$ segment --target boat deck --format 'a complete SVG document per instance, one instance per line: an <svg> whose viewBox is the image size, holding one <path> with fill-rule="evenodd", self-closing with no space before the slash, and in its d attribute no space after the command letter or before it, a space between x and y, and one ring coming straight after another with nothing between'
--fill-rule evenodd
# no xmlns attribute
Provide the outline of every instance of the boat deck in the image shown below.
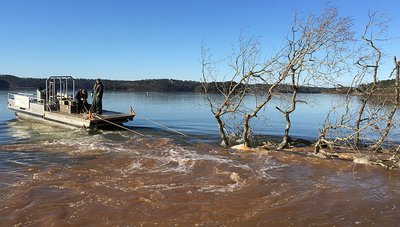
<svg viewBox="0 0 400 227"><path fill-rule="evenodd" d="M107 110L103 110L103 114L93 114L91 119L89 116L89 114L83 113L78 114L59 111L44 111L38 112L31 109L25 109L10 107L9 105L9 109L15 112L16 115L23 118L28 118L40 120L51 121L51 122L69 126L87 128L91 128L109 126L115 124L121 124L133 120L135 114L129 114L112 111Z"/></svg>
<svg viewBox="0 0 400 227"><path fill-rule="evenodd" d="M111 120L117 118L124 118L132 116L134 116L134 115L122 113L120 112L105 110L104 109L102 115L98 114L96 115L100 117L103 119L109 119ZM74 112L73 114L57 111L51 111L53 112L46 111L46 113L50 113L60 115L67 117L83 119L88 119L89 115L86 113L75 114Z"/></svg>
<svg viewBox="0 0 400 227"><path fill-rule="evenodd" d="M58 111L48 112L47 111L43 114L43 118L51 120L57 122L76 126L86 128L103 126L110 125L110 122L117 124L121 124L130 120L132 120L135 115L122 113L113 111L104 110L101 115L97 114L93 114L91 119L89 114L82 113L78 114L72 114Z"/></svg>

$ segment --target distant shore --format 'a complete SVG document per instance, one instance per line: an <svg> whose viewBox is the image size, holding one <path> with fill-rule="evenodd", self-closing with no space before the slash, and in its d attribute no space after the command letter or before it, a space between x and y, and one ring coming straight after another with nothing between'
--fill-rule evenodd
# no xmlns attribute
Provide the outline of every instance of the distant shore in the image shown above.
<svg viewBox="0 0 400 227"><path fill-rule="evenodd" d="M204 92L202 83L198 81L167 79L152 79L128 81L129 80L117 80L103 79L103 81L107 90L125 90L132 91L155 92ZM12 75L4 75L0 75L0 90L4 90L26 88L38 88L44 86L46 79L44 78L25 78ZM298 93L328 93L339 94L348 92L348 87L335 88L300 86ZM90 79L83 79L79 78L75 80L77 88L85 88L91 90L96 78ZM262 84L252 85L255 90L262 91L268 89L270 85ZM277 88L277 92L285 93L291 91L289 86L282 85ZM208 92L217 93L219 92L215 85L217 83L210 83ZM220 82L217 84L221 84L224 82Z"/></svg>
<svg viewBox="0 0 400 227"><path fill-rule="evenodd" d="M106 87L107 90L121 90L144 91L161 91L159 92L185 91L189 92L200 91L202 86L200 82L192 81L188 81L168 79L159 79L139 80L133 81L115 80L105 79L101 78ZM36 88L43 87L45 84L46 78L27 78L19 77L12 75L0 75L0 90L5 90L23 88ZM75 83L77 88L81 88L92 89L94 83L96 78L91 79L87 79L75 78Z"/></svg>

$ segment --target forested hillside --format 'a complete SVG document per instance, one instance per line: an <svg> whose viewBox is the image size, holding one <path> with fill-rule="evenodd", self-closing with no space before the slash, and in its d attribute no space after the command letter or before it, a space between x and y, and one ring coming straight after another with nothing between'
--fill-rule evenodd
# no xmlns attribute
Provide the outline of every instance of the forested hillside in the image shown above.
<svg viewBox="0 0 400 227"><path fill-rule="evenodd" d="M107 90L120 90L141 91L164 92L205 92L202 83L197 81L166 79L151 79L131 81L121 80L115 80L103 79L103 84ZM35 88L44 87L46 79L42 78L24 78L11 75L0 75L0 90L16 89L21 88ZM333 88L312 87L300 86L298 91L301 93L342 93L341 91ZM210 82L207 87L209 93L219 93L219 89L223 89L223 87L229 87L229 82ZM90 91L94 85L95 79L75 79L76 84L76 88L85 88ZM255 84L251 86L255 91L262 93L265 90L269 89L270 85L260 84ZM276 87L276 92L282 92L280 93L290 92L290 87L283 84ZM347 89L343 88L343 92L347 91Z"/></svg>
<svg viewBox="0 0 400 227"><path fill-rule="evenodd" d="M161 91L159 92L168 91L192 91L201 90L197 87L201 87L201 83L194 81L187 81L168 79L154 79L131 81L112 80L104 79L103 83L108 90L121 90L144 91ZM11 75L0 75L0 90L14 89L21 88L35 88L44 87L46 79L30 78L22 78ZM85 88L89 90L91 89L96 79L75 79L77 89L78 88Z"/></svg>

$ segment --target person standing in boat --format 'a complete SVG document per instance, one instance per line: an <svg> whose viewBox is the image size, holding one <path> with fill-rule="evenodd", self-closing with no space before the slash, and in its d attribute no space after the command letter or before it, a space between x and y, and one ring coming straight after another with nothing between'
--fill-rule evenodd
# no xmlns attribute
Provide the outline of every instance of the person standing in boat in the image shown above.
<svg viewBox="0 0 400 227"><path fill-rule="evenodd" d="M88 107L87 98L88 97L86 89L81 89L76 93L75 97L77 104L77 113L83 113L87 111L87 105Z"/></svg>
<svg viewBox="0 0 400 227"><path fill-rule="evenodd" d="M102 114L102 99L103 95L104 87L100 79L98 78L95 83L92 93L93 99L92 105L90 110L91 110L92 113L101 114Z"/></svg>

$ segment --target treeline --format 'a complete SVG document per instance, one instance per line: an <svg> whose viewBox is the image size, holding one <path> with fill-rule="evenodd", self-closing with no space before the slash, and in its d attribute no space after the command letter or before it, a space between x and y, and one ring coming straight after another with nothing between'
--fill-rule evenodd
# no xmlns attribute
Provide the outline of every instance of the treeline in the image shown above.
<svg viewBox="0 0 400 227"><path fill-rule="evenodd" d="M163 92L204 92L204 87L201 82L185 80L163 79L151 79L131 81L123 80L114 80L104 79L103 82L107 90L119 90L140 91ZM37 88L45 86L46 79L40 78L23 78L11 75L0 75L0 90L16 89L21 88ZM305 86L299 86L299 93L342 93L348 90L344 88L340 89L332 88L315 87ZM76 88L85 88L90 91L96 79L75 79ZM211 93L219 93L219 89L223 87L230 87L226 85L232 82L220 82L214 83L208 83L207 87L207 91ZM261 84L253 84L250 88L261 92L269 89L271 85ZM283 84L278 86L275 90L281 93L291 92L290 87Z"/></svg>
<svg viewBox="0 0 400 227"><path fill-rule="evenodd" d="M227 91L231 88L235 87L236 83L234 82L210 82L205 84L204 83L202 87L198 87L196 91L200 92L215 93L221 93L222 90L226 89ZM314 86L299 86L298 91L300 93L344 93L349 89L345 87L337 88L316 87ZM251 85L246 85L248 89L256 93L262 93L269 90L272 85L270 84L255 84ZM277 93L291 93L291 87L286 84L279 84L273 89ZM237 88L238 90L243 89L244 84L239 84Z"/></svg>
<svg viewBox="0 0 400 227"><path fill-rule="evenodd" d="M21 78L11 75L0 75L0 90L5 90L19 88L26 88L43 87L45 84L46 79L30 78Z"/></svg>
<svg viewBox="0 0 400 227"><path fill-rule="evenodd" d="M395 79L390 79L386 80L383 80L379 81L375 84L376 88L375 88L376 90L375 95L379 95L383 94L394 95L392 88L395 83ZM372 83L367 83L369 84L364 84L360 85L356 91L357 93L361 93L366 91L372 88L375 85Z"/></svg>
<svg viewBox="0 0 400 227"><path fill-rule="evenodd" d="M107 89L118 90L146 91L170 92L176 91L189 92L197 91L199 87L202 87L200 82L184 80L164 79L148 79L144 80L131 81L109 80L102 80Z"/></svg>
<svg viewBox="0 0 400 227"><path fill-rule="evenodd" d="M103 82L107 90L120 90L143 91L149 91L166 92L181 91L188 92L201 91L201 83L194 81L179 80L169 79L152 79L132 81L114 80L104 79ZM37 88L45 86L46 79L40 78L23 78L11 75L0 75L0 90L16 89L21 88ZM95 79L75 79L76 88L85 88L91 90L95 82Z"/></svg>

